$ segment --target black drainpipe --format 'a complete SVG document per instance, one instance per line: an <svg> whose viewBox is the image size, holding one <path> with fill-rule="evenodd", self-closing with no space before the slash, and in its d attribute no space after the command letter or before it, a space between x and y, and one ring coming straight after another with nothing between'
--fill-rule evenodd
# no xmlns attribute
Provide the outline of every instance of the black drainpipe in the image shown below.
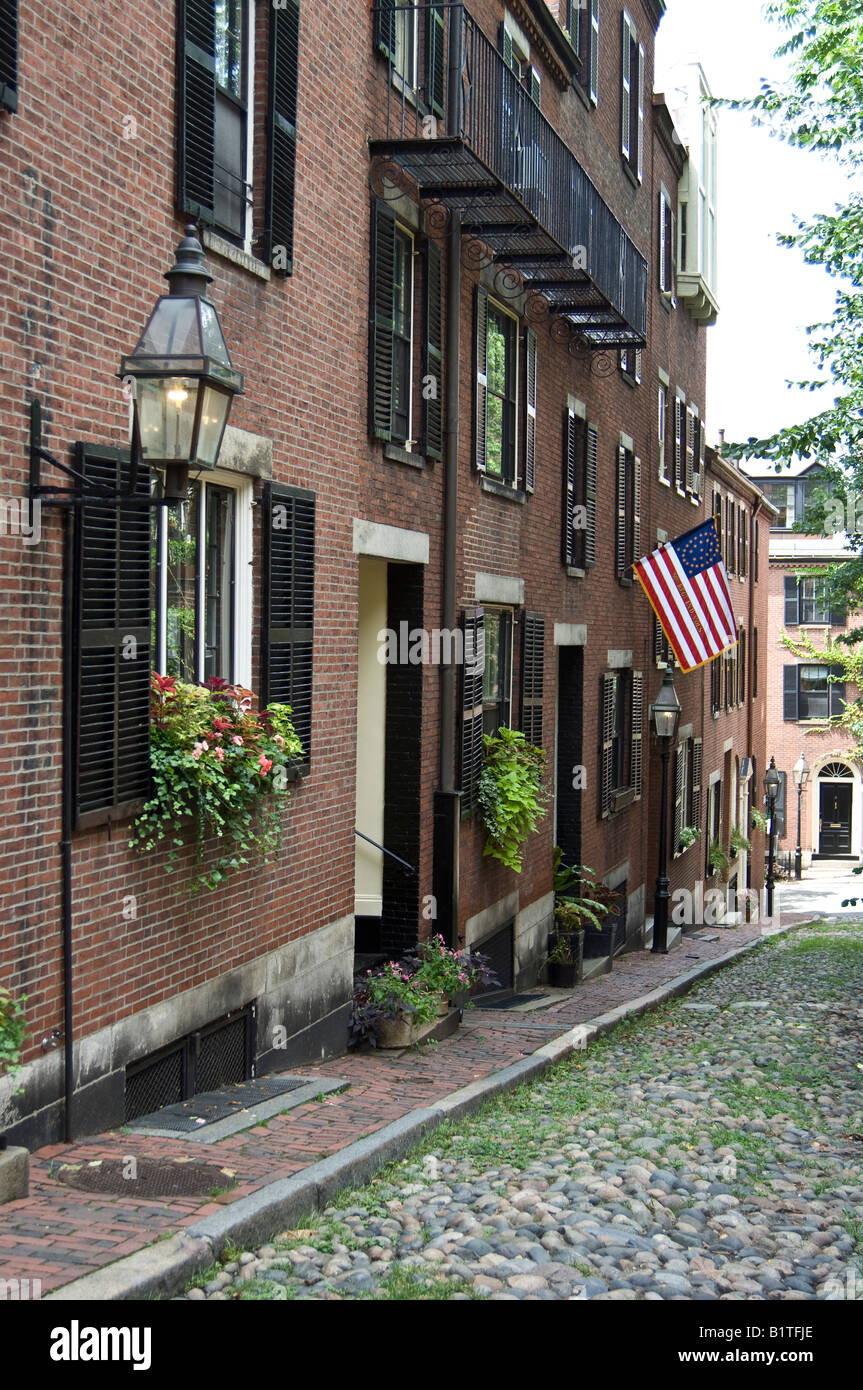
<svg viewBox="0 0 863 1390"><path fill-rule="evenodd" d="M62 829L61 852L64 1001L64 1139L68 1144L73 1138L73 1107L74 1077L73 1064L72 874L73 776L72 752L75 723L73 705L77 693L73 689L74 672L77 666L77 624L74 618L73 605L75 593L74 513L72 507L63 510L63 648L62 681L63 708Z"/></svg>
<svg viewBox="0 0 863 1390"><path fill-rule="evenodd" d="M443 559L443 601L442 628L454 632L458 626L456 602L458 475L459 441L461 262L461 220L459 214L451 211L448 235L447 262L447 299L445 361L446 454ZM456 789L455 764L456 693L457 670L452 664L441 665L440 785L434 796L433 890L436 910L435 926L452 948L458 946L459 857L460 791ZM454 5L449 9L447 107L447 132L453 137L461 131L461 80L464 13L462 5Z"/></svg>

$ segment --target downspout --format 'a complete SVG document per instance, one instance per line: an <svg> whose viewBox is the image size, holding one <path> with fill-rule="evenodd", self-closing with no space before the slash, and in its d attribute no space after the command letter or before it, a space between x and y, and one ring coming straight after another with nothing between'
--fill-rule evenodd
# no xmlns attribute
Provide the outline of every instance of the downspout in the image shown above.
<svg viewBox="0 0 863 1390"><path fill-rule="evenodd" d="M461 269L461 217L457 212L451 212L448 230L445 358L445 455L442 599L442 628L453 633L457 628L456 586L457 578L457 524L459 440ZM441 665L440 763L438 788L434 800L433 888L437 929L452 948L458 947L460 791L456 788L455 765L456 696L457 671L452 662ZM461 91L464 15L463 5L453 5L449 11L447 92L447 133L453 137L462 129Z"/></svg>
<svg viewBox="0 0 863 1390"><path fill-rule="evenodd" d="M77 640L77 625L73 616L73 600L76 593L73 509L65 508L63 514L63 648L62 671L63 703L62 834L60 849L61 859L63 963L64 1016L64 1141L70 1143L73 1137L74 1054L73 1048L72 884L73 771L71 754L75 724L73 706L73 673L77 665L73 645Z"/></svg>

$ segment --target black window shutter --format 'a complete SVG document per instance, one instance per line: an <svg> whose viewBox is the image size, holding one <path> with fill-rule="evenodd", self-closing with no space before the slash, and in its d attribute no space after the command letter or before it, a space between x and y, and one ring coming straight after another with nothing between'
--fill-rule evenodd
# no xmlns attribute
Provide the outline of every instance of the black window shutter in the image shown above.
<svg viewBox="0 0 863 1390"><path fill-rule="evenodd" d="M799 624L798 582L795 575L786 575L784 579L784 622L786 626Z"/></svg>
<svg viewBox="0 0 863 1390"><path fill-rule="evenodd" d="M643 786L643 673L633 671L631 685L632 691L631 714L631 738L630 785L634 790L636 799L641 798Z"/></svg>
<svg viewBox="0 0 863 1390"><path fill-rule="evenodd" d="M431 5L427 12L427 34L426 57L427 61L426 92L427 101L433 112L439 117L444 117L445 81L444 13L440 6Z"/></svg>
<svg viewBox="0 0 863 1390"><path fill-rule="evenodd" d="M573 527L574 511L576 505L577 471L579 466L578 453L578 417L568 409L565 413L564 440L564 448L562 532L561 558L564 565L575 566L577 549L576 542L576 533Z"/></svg>
<svg viewBox="0 0 863 1390"><path fill-rule="evenodd" d="M199 223L210 224L214 223L215 81L215 13L213 0L179 0L177 7L178 24L177 135L177 202L181 211L194 217Z"/></svg>
<svg viewBox="0 0 863 1390"><path fill-rule="evenodd" d="M702 809L703 745L703 741L700 737L693 740L692 751L691 824L693 828L700 828Z"/></svg>
<svg viewBox="0 0 863 1390"><path fill-rule="evenodd" d="M595 426L588 424L585 457L585 472L584 493L587 525L584 542L584 564L586 568L594 566L596 561L596 505L598 454L598 434Z"/></svg>
<svg viewBox="0 0 863 1390"><path fill-rule="evenodd" d="M475 304L475 383L474 406L474 460L477 471L485 472L487 459L487 368L488 346L488 293L483 287L477 285Z"/></svg>
<svg viewBox="0 0 863 1390"><path fill-rule="evenodd" d="M613 789L613 749L616 683L614 675L606 674L600 678L600 745L599 814L602 819L610 815Z"/></svg>
<svg viewBox="0 0 863 1390"><path fill-rule="evenodd" d="M745 703L747 670L746 663L746 633L745 629L741 629L739 633L738 642L738 702L741 706Z"/></svg>
<svg viewBox="0 0 863 1390"><path fill-rule="evenodd" d="M758 629L754 628L752 634L752 665L751 688L751 696L754 701L757 697L758 689Z"/></svg>
<svg viewBox="0 0 863 1390"><path fill-rule="evenodd" d="M535 487L535 476L537 421L536 409L537 401L537 336L534 330L528 329L526 335L526 399L525 422L525 461L524 484L526 491L533 492Z"/></svg>
<svg viewBox="0 0 863 1390"><path fill-rule="evenodd" d="M622 576L626 570L627 560L628 501L627 492L627 454L623 446L619 446L617 450L616 491L616 530L615 553L615 572L618 577Z"/></svg>
<svg viewBox="0 0 863 1390"><path fill-rule="evenodd" d="M378 0L374 13L374 35L375 45L389 60L394 62L396 57L396 0Z"/></svg>
<svg viewBox="0 0 863 1390"><path fill-rule="evenodd" d="M310 765L311 743L314 603L315 523L315 495L305 490L268 484L265 489L263 510L263 579L261 633L261 674L259 696L261 708L273 702L291 705L293 725L303 745L303 769Z"/></svg>
<svg viewBox="0 0 863 1390"><path fill-rule="evenodd" d="M82 829L135 813L150 793L149 721L151 656L150 581L150 509L145 506L88 505L76 510L75 529L76 592L71 598L78 635L78 652L70 696L74 703L75 826ZM129 453L80 443L75 448L77 469L91 482L122 492L130 485ZM139 462L135 494L147 498L150 490L149 468Z"/></svg>
<svg viewBox="0 0 863 1390"><path fill-rule="evenodd" d="M296 163L300 0L288 0L284 7L276 9L271 4L269 23L269 74L267 98L267 167L265 240L266 256L275 274L288 277L293 271L294 243L295 167Z"/></svg>
<svg viewBox="0 0 863 1390"><path fill-rule="evenodd" d="M673 811L672 854L676 855L680 852L684 810L683 805L683 789L684 761L688 756L686 746L684 745L677 748L675 756L675 795Z"/></svg>
<svg viewBox="0 0 863 1390"><path fill-rule="evenodd" d="M462 720L460 746L461 815L466 818L476 810L479 781L483 764L483 681L485 656L484 639L484 609L472 608L464 611L462 617L464 640L464 660L462 666Z"/></svg>
<svg viewBox="0 0 863 1390"><path fill-rule="evenodd" d="M783 715L784 721L798 721L798 667L794 665L784 665L783 670L783 692L784 708Z"/></svg>
<svg viewBox="0 0 863 1390"><path fill-rule="evenodd" d="M835 681L828 684L829 694L829 711L830 717L836 717L843 713L845 706L845 681ZM831 675L841 674L842 668L837 666L831 670Z"/></svg>
<svg viewBox="0 0 863 1390"><path fill-rule="evenodd" d="M426 301L425 326L426 336L423 392L425 417L425 454L439 461L443 456L443 303L442 260L439 247L431 240L426 240L425 277Z"/></svg>
<svg viewBox="0 0 863 1390"><path fill-rule="evenodd" d="M369 366L369 431L372 436L384 440L391 440L392 421L395 243L395 216L391 207L383 200L376 200L373 205L371 247L370 359Z"/></svg>
<svg viewBox="0 0 863 1390"><path fill-rule="evenodd" d="M526 611L523 624L521 702L521 729L528 743L543 748L544 643L545 635L545 620L541 614Z"/></svg>
<svg viewBox="0 0 863 1390"><path fill-rule="evenodd" d="M12 111L17 110L18 100L18 0L0 0L0 106Z"/></svg>

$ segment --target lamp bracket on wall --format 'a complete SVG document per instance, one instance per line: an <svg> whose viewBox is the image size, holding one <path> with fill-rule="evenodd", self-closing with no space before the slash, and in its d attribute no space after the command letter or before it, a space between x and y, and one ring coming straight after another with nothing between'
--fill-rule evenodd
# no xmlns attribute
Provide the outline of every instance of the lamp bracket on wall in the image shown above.
<svg viewBox="0 0 863 1390"><path fill-rule="evenodd" d="M144 496L136 492L138 466L140 451L137 426L133 428L129 482L128 489L122 492L95 484L73 466L62 462L42 446L42 412L40 400L34 398L30 405L29 479L28 496L31 504L38 499L41 504L70 507L88 504L155 507L170 505L175 499L166 487L161 496ZM69 488L42 483L42 463L55 468L75 483ZM186 488L188 484L188 468L186 474Z"/></svg>

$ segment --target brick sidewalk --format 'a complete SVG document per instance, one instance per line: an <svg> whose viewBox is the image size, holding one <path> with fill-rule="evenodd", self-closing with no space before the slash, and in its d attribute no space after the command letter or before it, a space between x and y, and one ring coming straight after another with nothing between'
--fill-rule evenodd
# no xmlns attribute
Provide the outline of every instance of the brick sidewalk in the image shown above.
<svg viewBox="0 0 863 1390"><path fill-rule="evenodd" d="M129 1254L278 1179L289 1176L418 1108L429 1104L524 1057L579 1022L585 1022L653 990L702 963L721 957L762 934L758 924L718 930L716 942L686 938L666 957L641 952L617 959L612 973L585 983L572 995L533 1013L508 1010L467 1012L464 1026L450 1038L416 1052L351 1054L297 1070L307 1077L342 1078L350 1088L321 1102L306 1103L259 1126L210 1145L114 1132L88 1140L45 1147L30 1156L31 1196L0 1209L0 1279L40 1279L44 1293ZM131 1156L142 1158L181 1159L211 1163L237 1172L237 1186L218 1200L192 1198L151 1200L88 1194L63 1185L50 1176L52 1164Z"/></svg>

